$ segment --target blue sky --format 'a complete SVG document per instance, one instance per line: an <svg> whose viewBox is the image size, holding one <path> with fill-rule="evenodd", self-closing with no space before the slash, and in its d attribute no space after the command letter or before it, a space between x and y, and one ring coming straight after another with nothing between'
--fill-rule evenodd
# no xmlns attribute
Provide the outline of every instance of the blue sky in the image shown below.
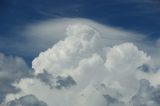
<svg viewBox="0 0 160 106"><path fill-rule="evenodd" d="M160 21L160 0L0 0L0 106L83 106L160 106Z"/></svg>
<svg viewBox="0 0 160 106"><path fill-rule="evenodd" d="M6 34L11 31L12 33L15 31L13 31L15 27L20 27L28 23L31 23L35 21L43 20L52 18L69 17L80 17L87 18L95 20L104 24L105 23L109 24L113 26L120 27L131 30L139 31L143 33L152 33L154 32L153 36L158 36L159 30L159 18L160 8L159 6L160 4L158 0L122 0L124 1L115 0L72 0L67 1L61 0L45 0L47 1L41 0L31 0L33 1L21 0L22 1L16 0L12 1L8 0L1 0L1 15L0 19L1 25L1 32L2 34Z"/></svg>
<svg viewBox="0 0 160 106"><path fill-rule="evenodd" d="M157 39L160 35L160 30L159 32L160 24L160 4L159 0L103 0L49 0L30 0L32 1L24 0L1 0L0 3L0 15L1 13L0 22L1 23L0 30L0 38L2 43L8 45L12 45L12 41L13 43L20 42L25 42L25 38L21 37L21 35L17 32L22 30L24 26L25 26L32 23L46 20L50 19L65 18L63 17L71 18L75 18L77 17L82 18L86 18L94 20L100 23L105 24L116 27L131 31L132 31L144 34L149 37L149 39L153 40ZM0 50L5 53L15 55L19 53L13 49L15 48L11 46L6 48L1 46ZM30 58L32 59L34 57L26 56L22 56L27 59Z"/></svg>

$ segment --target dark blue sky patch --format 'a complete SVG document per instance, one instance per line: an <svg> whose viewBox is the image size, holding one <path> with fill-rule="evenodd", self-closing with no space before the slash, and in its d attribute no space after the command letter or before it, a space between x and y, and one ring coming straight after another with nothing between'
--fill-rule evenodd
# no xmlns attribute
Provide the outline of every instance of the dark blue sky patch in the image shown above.
<svg viewBox="0 0 160 106"><path fill-rule="evenodd" d="M157 32L159 29L160 24L157 22L160 21L160 14L159 16L160 10L160 4L159 2L154 0L150 0L150 2L139 1L127 0L122 1L114 0L94 0L90 1L82 0L67 1L67 2L63 0L58 1L56 0L45 0L47 1L39 0L30 1L24 0L20 1L16 0L12 1L7 0L5 1L1 1L3 6L1 6L2 11L1 12L0 23L1 21L1 33L4 34L8 33L8 29L9 31L15 28L16 27L29 23L36 21L53 18L62 17L84 17L92 19L115 26L116 26L132 30L141 31L145 33L150 32Z"/></svg>

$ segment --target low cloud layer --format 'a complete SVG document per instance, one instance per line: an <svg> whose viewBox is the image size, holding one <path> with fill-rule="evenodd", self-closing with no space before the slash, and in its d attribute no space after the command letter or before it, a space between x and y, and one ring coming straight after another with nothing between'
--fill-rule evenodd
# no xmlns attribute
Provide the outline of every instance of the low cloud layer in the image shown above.
<svg viewBox="0 0 160 106"><path fill-rule="evenodd" d="M5 105L9 106L46 106L48 105L44 102L39 100L33 95L28 95L21 97L18 99L11 101Z"/></svg>
<svg viewBox="0 0 160 106"><path fill-rule="evenodd" d="M16 87L15 85L14 87L14 83L18 83L22 78L26 78L26 77L28 78L32 76L30 71L27 65L23 59L19 57L7 56L2 53L0 53L0 102L1 104L4 100L7 94L14 94L20 92L21 89Z"/></svg>

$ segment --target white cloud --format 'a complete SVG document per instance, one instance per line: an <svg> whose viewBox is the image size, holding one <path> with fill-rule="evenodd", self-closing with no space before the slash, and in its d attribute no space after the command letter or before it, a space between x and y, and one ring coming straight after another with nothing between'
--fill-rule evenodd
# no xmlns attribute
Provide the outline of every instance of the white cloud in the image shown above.
<svg viewBox="0 0 160 106"><path fill-rule="evenodd" d="M142 34L139 34L135 32L132 32L128 31L118 28L110 27L112 26L103 25L92 20L87 19L83 18L61 18L63 19L58 19L48 20L40 22L30 24L25 27L23 33L22 31L22 35L25 35L26 39L27 39L28 43L26 46L27 53L33 54L37 54L37 52L40 52L45 50L50 47L56 43L60 40L64 40L64 39L67 35L67 33L65 33L67 27L70 25L78 23L86 24L93 27L94 28L99 32L104 42L108 45L112 45L119 44L125 42L134 42L136 43L144 41L144 43L146 39L143 39L146 37ZM34 52L33 50L34 48Z"/></svg>
<svg viewBox="0 0 160 106"><path fill-rule="evenodd" d="M24 95L33 94L41 100L45 101L49 106L83 106L106 106L108 103L112 106L130 106L130 101L139 89L140 85L139 80L145 77L138 67L142 65L147 63L151 58L144 52L132 43L122 43L125 41L133 42L138 40L132 38L134 36L127 36L132 33L116 30L111 28L107 28L98 24L88 23L89 21L84 20L75 24L77 20L68 21L70 20L65 18L62 22L67 28L66 33L66 39L62 40L57 43L52 47L45 51L40 53L39 56L34 59L32 63L32 67L35 71L35 75L44 75L51 76L49 80L42 76L38 78L44 78L40 80L36 78L32 79L24 79L19 83L17 83L17 87L22 89L22 92L16 95L9 95L8 98L16 98L20 97ZM65 86L61 89L56 88L57 84L66 82L66 84L71 82L66 81L68 77L72 78L76 82L71 86ZM48 82L52 84L52 89L47 84ZM40 82L45 79L46 83ZM57 30L62 29L59 26ZM56 25L60 24L57 21ZM75 22L73 23L69 23L67 22ZM139 76L140 73L143 76ZM67 27L68 24L71 24Z"/></svg>
<svg viewBox="0 0 160 106"><path fill-rule="evenodd" d="M129 68L134 68L132 69L136 68L135 69L139 66L143 65L143 64L151 58L147 57L146 53L142 52L144 51L139 51L137 47L134 44L130 43L123 43L125 44L120 44L122 45L115 46L108 52L107 57L106 66L109 70L114 71L116 71L117 68L124 71L122 72L124 72ZM123 62L121 61L122 59L123 61Z"/></svg>

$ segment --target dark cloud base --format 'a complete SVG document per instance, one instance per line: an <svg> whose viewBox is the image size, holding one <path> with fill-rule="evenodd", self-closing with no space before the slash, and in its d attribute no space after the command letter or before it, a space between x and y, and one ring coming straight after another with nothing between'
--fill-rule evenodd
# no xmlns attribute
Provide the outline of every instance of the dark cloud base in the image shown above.
<svg viewBox="0 0 160 106"><path fill-rule="evenodd" d="M8 102L6 106L49 106L44 102L39 100L33 95L25 95L27 96L20 97L20 98L13 101L10 101L9 104Z"/></svg>

